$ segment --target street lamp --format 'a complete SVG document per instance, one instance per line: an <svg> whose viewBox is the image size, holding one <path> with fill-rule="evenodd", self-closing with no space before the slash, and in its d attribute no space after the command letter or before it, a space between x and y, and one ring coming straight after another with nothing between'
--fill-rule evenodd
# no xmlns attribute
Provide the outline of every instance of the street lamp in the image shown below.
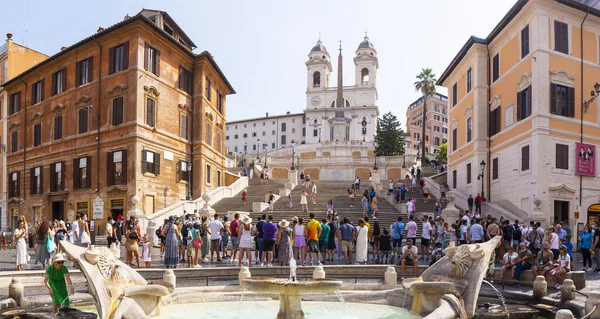
<svg viewBox="0 0 600 319"><path fill-rule="evenodd" d="M377 149L378 145L377 141L373 141L375 142L373 143L375 148L374 153L374 163L373 170L376 171L378 170L377 163Z"/></svg>
<svg viewBox="0 0 600 319"><path fill-rule="evenodd" d="M187 165L186 169L188 173L188 193L187 200L191 200L193 199L192 194L192 186L191 188L192 182L192 165L191 163L187 163Z"/></svg>
<svg viewBox="0 0 600 319"><path fill-rule="evenodd" d="M294 161L295 155L295 147L296 143L295 140L293 140L291 141L292 149L292 163L291 170L294 171L295 169Z"/></svg>
<svg viewBox="0 0 600 319"><path fill-rule="evenodd" d="M260 159L260 139L257 139L257 161L261 160Z"/></svg>
<svg viewBox="0 0 600 319"><path fill-rule="evenodd" d="M268 145L269 144L265 143L261 146L263 146L263 149L265 149L265 160L264 169L267 169L268 168L267 163L267 152L268 154L267 149Z"/></svg>
<svg viewBox="0 0 600 319"><path fill-rule="evenodd" d="M587 112L587 110L590 104L599 96L600 96L600 83L596 82L595 86L594 84L594 89L595 90L591 91L591 96L590 100L584 102L585 111Z"/></svg>
<svg viewBox="0 0 600 319"><path fill-rule="evenodd" d="M319 142L321 142L321 128L320 127L318 128Z"/></svg>
<svg viewBox="0 0 600 319"><path fill-rule="evenodd" d="M485 198L484 179L484 174L486 163L483 159L480 163L481 174L478 175L478 179L481 179L481 185L482 189L481 194L483 201L487 200Z"/></svg>

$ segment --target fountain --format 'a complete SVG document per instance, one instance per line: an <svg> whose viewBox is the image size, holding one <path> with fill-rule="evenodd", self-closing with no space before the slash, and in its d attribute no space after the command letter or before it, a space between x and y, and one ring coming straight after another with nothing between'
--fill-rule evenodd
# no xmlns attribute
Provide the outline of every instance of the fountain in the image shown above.
<svg viewBox="0 0 600 319"><path fill-rule="evenodd" d="M464 319L473 318L476 309L479 292L488 267L488 262L494 249L501 243L501 237L495 237L487 242L479 244L462 245L457 247L451 246L446 249L447 255L423 272L421 276L417 278L406 279L401 283L405 288L409 289L413 297L412 312L417 314L426 316L425 319L448 319L459 318Z"/></svg>
<svg viewBox="0 0 600 319"><path fill-rule="evenodd" d="M279 311L277 315L277 319L303 319L305 316L301 306L301 299L303 295L333 294L337 292L342 285L342 281L335 281L324 279L315 279L303 281L298 281L296 277L296 262L293 258L290 262L290 277L288 280L271 278L248 278L244 279L244 284L246 289L258 293L279 294L280 300Z"/></svg>

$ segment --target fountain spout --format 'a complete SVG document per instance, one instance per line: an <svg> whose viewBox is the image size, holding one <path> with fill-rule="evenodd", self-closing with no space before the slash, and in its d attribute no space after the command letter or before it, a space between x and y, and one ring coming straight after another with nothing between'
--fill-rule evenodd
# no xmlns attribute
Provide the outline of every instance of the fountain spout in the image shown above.
<svg viewBox="0 0 600 319"><path fill-rule="evenodd" d="M292 282L296 282L296 272L297 266L296 259L292 258L289 262L290 266L289 265L290 271L290 276L289 280Z"/></svg>

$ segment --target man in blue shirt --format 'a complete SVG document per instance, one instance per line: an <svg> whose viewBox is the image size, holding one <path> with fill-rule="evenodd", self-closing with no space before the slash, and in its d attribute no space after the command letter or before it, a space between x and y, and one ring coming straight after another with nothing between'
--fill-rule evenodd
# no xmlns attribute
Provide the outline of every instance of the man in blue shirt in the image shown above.
<svg viewBox="0 0 600 319"><path fill-rule="evenodd" d="M355 227L350 224L348 218L344 218L340 227L338 234L338 240L342 246L342 250L344 254L345 264L347 265L351 263L352 257L352 242L355 237L356 233Z"/></svg>
<svg viewBox="0 0 600 319"><path fill-rule="evenodd" d="M398 216L397 221L392 224L392 250L393 248L392 265L394 262L395 256L399 256L400 255L400 251L399 251L402 246L402 238L405 226L403 222L402 221L402 217Z"/></svg>
<svg viewBox="0 0 600 319"><path fill-rule="evenodd" d="M478 218L475 223L471 226L469 231L470 233L470 243L482 243L484 238L484 233L483 226L480 224L482 219Z"/></svg>
<svg viewBox="0 0 600 319"><path fill-rule="evenodd" d="M406 196L407 189L406 189L404 185L402 185L402 187L400 189L400 196L401 194L400 199L403 204L404 203Z"/></svg>

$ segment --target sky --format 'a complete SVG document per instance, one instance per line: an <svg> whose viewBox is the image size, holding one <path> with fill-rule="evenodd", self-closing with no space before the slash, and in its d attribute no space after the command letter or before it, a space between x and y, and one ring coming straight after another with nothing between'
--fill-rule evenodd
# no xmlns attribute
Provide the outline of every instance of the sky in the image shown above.
<svg viewBox="0 0 600 319"><path fill-rule="evenodd" d="M414 90L415 75L428 66L439 77L470 36L486 37L494 27L514 4L516 0L389 0L385 1L375 0L236 0L202 1L112 0L92 1L70 0L20 0L3 3L3 16L0 20L0 34L13 33L13 41L52 56L63 46L69 46L94 33L100 26L107 27L122 20L126 14L134 15L143 8L166 10L198 47L196 53L209 50L238 94L227 96L227 119L231 121L262 116L268 111L271 115L302 112L306 105L306 62L309 51L320 37L333 59L334 72L331 77L334 87L337 79L337 48L341 39L344 58L344 85L354 85L354 64L352 59L366 32L378 52L379 64L377 79L380 114L391 112L399 118L405 128L407 107L421 95ZM447 94L446 88L438 88L438 93Z"/></svg>

